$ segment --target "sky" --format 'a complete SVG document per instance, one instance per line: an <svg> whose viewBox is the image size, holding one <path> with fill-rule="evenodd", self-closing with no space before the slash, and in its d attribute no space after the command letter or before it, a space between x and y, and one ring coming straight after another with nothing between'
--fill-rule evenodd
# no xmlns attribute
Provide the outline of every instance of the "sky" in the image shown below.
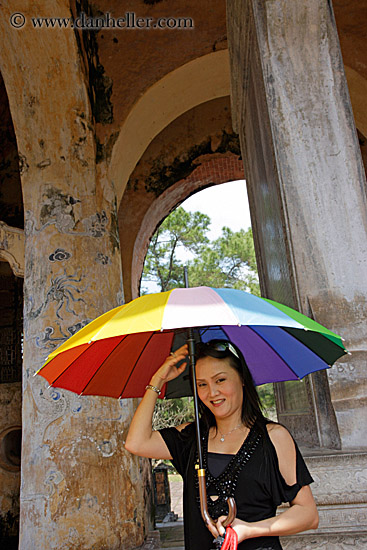
<svg viewBox="0 0 367 550"><path fill-rule="evenodd" d="M243 228L247 230L251 224L245 179L232 182L229 182L213 186L196 193L184 201L181 205L186 211L192 212L199 211L209 216L211 220L210 230L207 237L211 240L218 238L221 234L222 227L226 226L234 231L238 231ZM149 293L154 292L159 292L159 286L152 282L143 281L142 285ZM177 250L177 257L183 262L191 257L191 254L179 247Z"/></svg>
<svg viewBox="0 0 367 550"><path fill-rule="evenodd" d="M245 180L240 180L210 187L191 196L181 204L184 209L191 212L198 211L208 215L212 221L211 228L208 237L212 240L220 236L222 227L226 226L234 231L238 231L242 228L246 230L251 225Z"/></svg>

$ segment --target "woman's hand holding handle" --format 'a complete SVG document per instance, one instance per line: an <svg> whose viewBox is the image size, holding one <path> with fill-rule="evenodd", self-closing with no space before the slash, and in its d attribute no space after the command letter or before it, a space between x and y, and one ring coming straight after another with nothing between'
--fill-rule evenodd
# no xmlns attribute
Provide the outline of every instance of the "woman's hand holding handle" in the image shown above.
<svg viewBox="0 0 367 550"><path fill-rule="evenodd" d="M169 355L161 366L156 372L151 379L150 385L157 387L160 391L164 384L178 377L186 368L186 362L182 363L178 368L176 365L188 356L188 347L186 343L177 350Z"/></svg>

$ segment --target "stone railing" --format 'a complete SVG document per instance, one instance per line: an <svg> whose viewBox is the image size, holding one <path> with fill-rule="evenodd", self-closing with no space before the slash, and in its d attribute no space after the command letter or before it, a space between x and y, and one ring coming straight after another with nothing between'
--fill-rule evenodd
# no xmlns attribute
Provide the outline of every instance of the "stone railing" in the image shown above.
<svg viewBox="0 0 367 550"><path fill-rule="evenodd" d="M321 454L304 457L315 481L311 486L318 506L320 521L318 529L301 534L282 538L282 543L284 550L355 550L367 550L367 451L333 452L329 454Z"/></svg>

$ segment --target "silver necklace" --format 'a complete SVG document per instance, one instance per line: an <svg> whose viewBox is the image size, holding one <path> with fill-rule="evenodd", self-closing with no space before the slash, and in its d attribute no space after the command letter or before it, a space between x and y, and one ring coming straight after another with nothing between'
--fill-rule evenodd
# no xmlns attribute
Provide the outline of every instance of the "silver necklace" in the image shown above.
<svg viewBox="0 0 367 550"><path fill-rule="evenodd" d="M242 424L242 422L241 422L234 428L229 432L225 434L223 434L218 430L221 437L220 436L220 441L223 442L225 441L225 437L229 435L234 431L238 429Z"/></svg>

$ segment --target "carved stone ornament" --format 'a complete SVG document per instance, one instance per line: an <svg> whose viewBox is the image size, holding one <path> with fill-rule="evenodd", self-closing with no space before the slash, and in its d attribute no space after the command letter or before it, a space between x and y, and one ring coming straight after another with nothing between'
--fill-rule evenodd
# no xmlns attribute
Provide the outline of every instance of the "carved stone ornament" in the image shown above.
<svg viewBox="0 0 367 550"><path fill-rule="evenodd" d="M319 515L319 526L317 530L282 538L282 543L284 550L332 550L367 549L367 452L345 452L341 451L336 454L327 454L310 456L305 458L314 481L311 487L317 504Z"/></svg>
<svg viewBox="0 0 367 550"><path fill-rule="evenodd" d="M20 277L24 277L24 231L21 229L9 226L0 220L0 259L8 261L15 276Z"/></svg>

